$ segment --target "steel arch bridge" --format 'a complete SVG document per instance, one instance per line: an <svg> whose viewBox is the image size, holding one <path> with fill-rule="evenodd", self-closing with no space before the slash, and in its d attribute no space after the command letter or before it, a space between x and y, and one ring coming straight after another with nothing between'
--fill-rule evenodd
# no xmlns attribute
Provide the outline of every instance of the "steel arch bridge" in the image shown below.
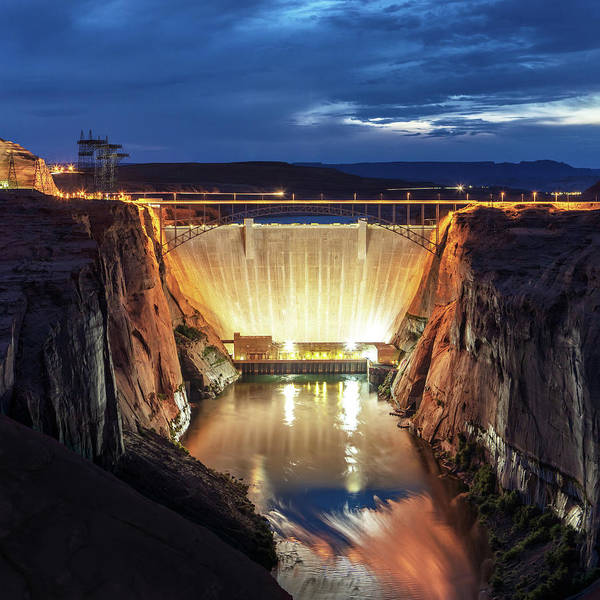
<svg viewBox="0 0 600 600"><path fill-rule="evenodd" d="M163 243L161 247L163 255L168 253L190 240L222 226L238 223L244 219L286 215L337 216L362 220L392 232L403 237L420 246L432 254L437 254L438 244L409 226L399 224L367 214L360 213L343 208L339 206L312 204L305 204L273 205L246 209L210 220L203 224L193 227L186 227L182 233L176 233L175 237ZM439 227L437 220L434 227ZM438 239L437 230L435 239Z"/></svg>

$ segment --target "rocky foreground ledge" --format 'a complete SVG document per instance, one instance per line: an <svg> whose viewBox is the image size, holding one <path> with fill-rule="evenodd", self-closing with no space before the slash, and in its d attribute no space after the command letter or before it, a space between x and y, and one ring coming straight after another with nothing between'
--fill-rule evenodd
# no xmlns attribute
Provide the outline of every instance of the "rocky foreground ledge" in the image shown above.
<svg viewBox="0 0 600 600"><path fill-rule="evenodd" d="M146 498L110 474L72 452L51 438L27 428L4 416L0 416L0 596L5 599L74 599L155 598L245 600L290 599L267 571L224 542L209 530Z"/></svg>
<svg viewBox="0 0 600 600"><path fill-rule="evenodd" d="M255 512L253 504L248 500L246 485L224 474L214 471L192 457L181 447L176 446L161 436L149 430L141 430L136 434L128 431L125 435L126 451L113 470L116 476L129 484L145 496L171 509L193 522L206 527L231 546L243 552L258 563L270 570L277 564L272 533L266 519Z"/></svg>

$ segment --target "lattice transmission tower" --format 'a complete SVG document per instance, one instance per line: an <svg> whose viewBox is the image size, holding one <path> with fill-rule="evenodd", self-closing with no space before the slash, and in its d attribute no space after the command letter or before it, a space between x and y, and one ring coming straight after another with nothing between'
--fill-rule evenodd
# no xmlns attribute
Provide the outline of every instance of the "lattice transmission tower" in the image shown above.
<svg viewBox="0 0 600 600"><path fill-rule="evenodd" d="M78 145L78 171L84 174L85 187L93 187L94 191L108 193L116 191L117 167L121 160L129 156L129 154L122 152L122 145L109 143L108 137L102 138L93 136L92 130L89 130L89 136L85 137L82 129Z"/></svg>
<svg viewBox="0 0 600 600"><path fill-rule="evenodd" d="M36 189L45 194L51 193L53 190L53 180L51 175L42 158L36 158L35 162L32 189Z"/></svg>
<svg viewBox="0 0 600 600"><path fill-rule="evenodd" d="M13 189L18 188L18 183L15 164L14 159L14 153L11 151L8 156L7 182L7 187Z"/></svg>

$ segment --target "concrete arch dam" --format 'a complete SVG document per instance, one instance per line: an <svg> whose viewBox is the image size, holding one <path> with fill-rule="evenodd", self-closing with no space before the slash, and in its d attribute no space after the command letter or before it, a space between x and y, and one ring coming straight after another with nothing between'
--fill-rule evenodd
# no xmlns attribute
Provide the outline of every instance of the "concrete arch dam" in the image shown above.
<svg viewBox="0 0 600 600"><path fill-rule="evenodd" d="M171 268L184 293L224 339L232 339L234 331L246 335L270 335L276 340L335 342L346 341L390 341L418 286L428 253L424 248L395 233L361 221L351 224L258 224L249 219L245 223L222 226L192 239L170 252ZM165 229L167 241L175 236L174 227Z"/></svg>

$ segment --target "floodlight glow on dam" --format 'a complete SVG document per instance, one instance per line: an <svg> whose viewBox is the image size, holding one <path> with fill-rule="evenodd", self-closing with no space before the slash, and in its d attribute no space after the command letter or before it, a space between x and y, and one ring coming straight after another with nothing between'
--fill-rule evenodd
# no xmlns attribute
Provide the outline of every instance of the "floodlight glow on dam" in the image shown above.
<svg viewBox="0 0 600 600"><path fill-rule="evenodd" d="M276 340L337 342L348 340L388 341L393 335L418 285L428 251L406 238L364 222L345 224L258 224L249 219L245 225L226 225L184 243L170 253L174 273L186 296L194 301L198 309L215 328L222 339L231 339L235 331L247 335L270 335ZM174 227L165 229L167 241L175 235Z"/></svg>

